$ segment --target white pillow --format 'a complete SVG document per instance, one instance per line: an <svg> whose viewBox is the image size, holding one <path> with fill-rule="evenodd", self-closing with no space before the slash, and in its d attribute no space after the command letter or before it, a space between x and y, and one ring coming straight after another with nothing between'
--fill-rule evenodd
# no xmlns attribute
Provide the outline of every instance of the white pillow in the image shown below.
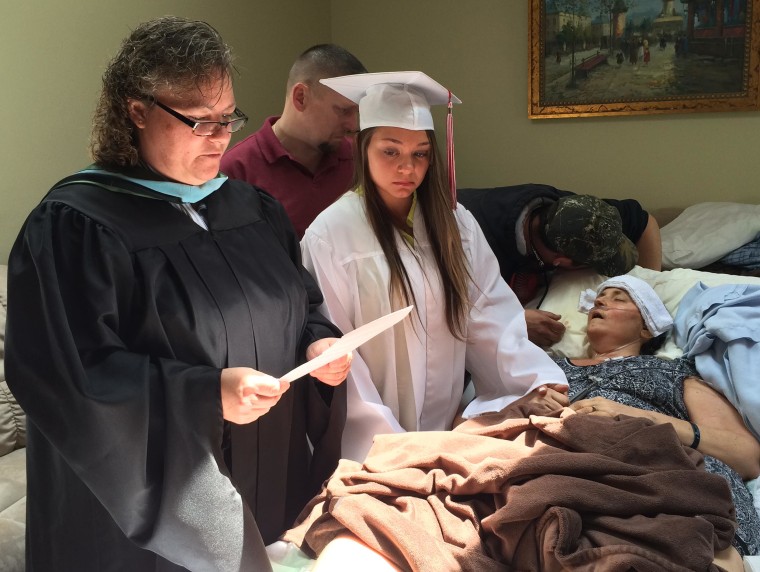
<svg viewBox="0 0 760 572"><path fill-rule="evenodd" d="M716 261L732 251L753 240L760 232L760 205L722 202L704 202L687 207L680 215L661 229L662 253L663 268L699 268Z"/></svg>
<svg viewBox="0 0 760 572"><path fill-rule="evenodd" d="M589 349L586 337L586 328L587 314L578 311L579 294L588 287L594 289L607 278L591 270L575 270L573 271L557 271L551 282L549 290L541 308L561 315L566 331L561 341L549 348L552 354L561 357L585 357L589 355ZM648 282L660 297L671 315L675 316L681 300L688 290L700 281L708 286L736 283L760 284L760 278L754 277L712 273L682 268L660 272L636 266L629 274ZM683 352L672 339L672 335L668 335L666 342L656 355L672 359L680 356Z"/></svg>

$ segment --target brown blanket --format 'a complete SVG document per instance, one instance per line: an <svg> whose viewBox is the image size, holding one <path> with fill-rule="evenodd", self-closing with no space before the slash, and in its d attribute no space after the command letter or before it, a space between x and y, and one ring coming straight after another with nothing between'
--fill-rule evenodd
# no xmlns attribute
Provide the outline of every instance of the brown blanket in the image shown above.
<svg viewBox="0 0 760 572"><path fill-rule="evenodd" d="M349 531L403 569L441 572L450 571L557 570L601 571L608 570L718 570L712 563L714 551L728 547L734 534L733 507L726 480L703 471L701 454L681 446L671 425L654 425L641 418L621 417L614 419L591 416L508 418L522 412L515 409L469 421L450 432L425 432L377 436L364 465L343 460L320 494L304 510L297 525L284 538L317 555L332 538Z"/></svg>

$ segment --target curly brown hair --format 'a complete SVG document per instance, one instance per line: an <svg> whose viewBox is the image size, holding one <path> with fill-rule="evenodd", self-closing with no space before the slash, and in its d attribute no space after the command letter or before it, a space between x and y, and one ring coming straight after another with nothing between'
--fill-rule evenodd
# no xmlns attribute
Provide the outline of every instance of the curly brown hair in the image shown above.
<svg viewBox="0 0 760 572"><path fill-rule="evenodd" d="M104 168L115 168L135 165L138 161L138 150L136 132L128 111L128 100L152 101L157 91L167 89L182 98L218 79L231 81L234 71L232 52L219 33L207 23L173 16L164 16L141 24L124 40L118 52L108 65L102 79L102 91L94 114L90 146L91 155L95 163Z"/></svg>

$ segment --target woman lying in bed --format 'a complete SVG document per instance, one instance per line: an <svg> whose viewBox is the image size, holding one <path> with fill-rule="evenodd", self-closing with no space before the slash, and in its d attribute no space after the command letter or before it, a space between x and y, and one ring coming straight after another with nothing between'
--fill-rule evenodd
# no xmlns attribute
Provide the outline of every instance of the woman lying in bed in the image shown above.
<svg viewBox="0 0 760 572"><path fill-rule="evenodd" d="M607 416L627 415L648 418L657 424L668 423L672 425L682 443L700 451L705 457L706 471L723 475L729 483L736 508L738 527L734 544L742 555L760 554L760 519L754 507L752 498L743 481L757 478L760 473L760 445L744 424L736 409L720 394L701 381L692 363L685 359L668 360L652 355L659 348L672 324L672 318L653 289L643 280L627 275L609 279L601 284L593 301L587 298L588 310L587 335L592 352L591 357L574 359L561 358L556 360L568 377L571 408L580 413Z"/></svg>
<svg viewBox="0 0 760 572"><path fill-rule="evenodd" d="M527 413L556 414L569 401L567 395L546 388L544 410L508 411L523 402L535 401L535 395L527 396L501 412L467 421L452 432L379 436L364 464L344 465L329 482L296 535L288 538L321 552L315 571L349 570L358 561L367 570L399 570L384 557L398 563L414 559L398 555L417 551L416 562L429 563L450 544L453 556L466 549L461 562L472 562L476 554L490 562L511 562L498 556L500 551L518 559L520 550L509 550L532 535L511 533L506 528L518 520L546 522L547 513L540 513L540 505L582 514L581 531L566 544L551 541L565 570L598 555L597 570L611 563L599 555L619 551L632 562L645 549L651 569L692 569L680 557L710 549L710 537L725 539L715 543L714 563L726 570L743 570L738 554L756 555L760 546L760 521L742 479L756 478L760 470L760 444L748 432L735 410L721 395L705 385L687 359L667 360L652 355L673 321L654 291L643 281L626 276L606 282L593 294L587 329L593 357L556 360L568 375L570 404L551 431L542 431L543 417L530 421L532 430L517 434L515 424ZM467 519L474 510L471 498L483 502L494 490L504 491L503 501L497 498L493 512L485 512L473 520L471 535L464 541L457 535L470 529ZM528 452L529 471L503 449L548 437L540 456ZM667 533L651 535L627 536L637 523L657 521L664 516ZM684 480L682 470L701 457L683 454L683 444L703 453L707 472L695 471ZM720 499L726 499L731 526L725 531L708 507ZM616 501L605 497L607 487L624 505L633 495L638 514L614 512ZM591 453L599 467L591 471L573 466ZM699 541L696 534L707 520L716 527ZM433 489L417 488L398 475L410 476L409 482L431 481ZM465 469L481 465L492 468L487 475L469 473ZM499 530L503 544L494 552L494 539L488 530ZM591 443L572 440L584 426ZM616 526L595 528L595 522L607 522L619 517ZM693 528L677 540L673 534L688 526ZM385 518L394 523L387 530L377 523ZM613 462L607 469L609 459L626 465L618 473ZM648 472L640 474L630 467L638 463ZM451 505L453 525L442 508ZM662 503L663 509L643 506L650 502ZM361 497L374 497L364 510ZM591 502L584 504L584 493L593 492ZM546 473L539 471L542 462L551 463ZM676 432L658 430L669 423ZM475 480L484 488L469 490ZM728 489L737 513L732 515ZM452 490L443 490L448 482L456 483ZM325 545L319 536L335 539ZM539 482L553 483L541 491ZM409 565L413 570L434 568ZM489 430L501 423L506 424L497 431ZM458 569L439 565L436 570ZM423 541L414 533L426 532ZM603 530L618 532L605 537ZM739 525L734 534L733 516ZM540 558L554 556L550 550ZM551 435L560 437L553 445ZM478 440L482 436L501 438Z"/></svg>

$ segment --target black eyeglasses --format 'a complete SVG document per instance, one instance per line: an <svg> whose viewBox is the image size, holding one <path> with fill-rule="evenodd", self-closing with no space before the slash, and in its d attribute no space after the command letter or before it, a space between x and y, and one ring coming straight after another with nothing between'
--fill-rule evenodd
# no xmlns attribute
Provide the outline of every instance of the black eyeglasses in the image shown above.
<svg viewBox="0 0 760 572"><path fill-rule="evenodd" d="M205 137L210 136L215 134L219 128L226 128L227 132L232 133L236 132L245 126L248 118L240 109L236 108L233 112L234 118L229 121L199 121L193 120L183 115L162 103L154 98L153 100L156 105L188 126L192 128L194 135Z"/></svg>

